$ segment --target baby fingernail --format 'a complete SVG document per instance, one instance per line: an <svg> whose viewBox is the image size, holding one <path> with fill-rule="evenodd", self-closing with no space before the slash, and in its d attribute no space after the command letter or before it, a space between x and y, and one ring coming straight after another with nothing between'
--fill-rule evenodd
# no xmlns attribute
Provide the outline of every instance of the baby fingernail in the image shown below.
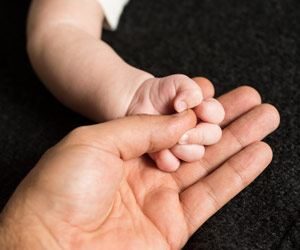
<svg viewBox="0 0 300 250"><path fill-rule="evenodd" d="M180 101L175 104L175 108L177 112L181 112L187 109L187 105L184 101Z"/></svg>
<svg viewBox="0 0 300 250"><path fill-rule="evenodd" d="M188 134L185 134L179 139L178 144L185 145L183 144L188 144L188 140L189 138Z"/></svg>

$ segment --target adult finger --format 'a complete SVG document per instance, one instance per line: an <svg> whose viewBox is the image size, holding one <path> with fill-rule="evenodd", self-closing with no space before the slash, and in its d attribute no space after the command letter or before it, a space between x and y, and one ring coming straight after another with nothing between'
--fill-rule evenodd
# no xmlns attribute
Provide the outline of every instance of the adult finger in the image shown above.
<svg viewBox="0 0 300 250"><path fill-rule="evenodd" d="M162 150L162 151L150 154L150 157L155 161L158 168L164 171L169 172L173 172L177 170L180 164L180 162L178 159L189 162L193 161L198 160L203 157L204 151L203 146L197 145L188 145L188 147L184 146L184 147L177 145L175 145L171 151L168 149ZM214 96L214 87L212 83L207 79L203 77L195 77L191 79L201 88L202 92L204 98L210 98Z"/></svg>
<svg viewBox="0 0 300 250"><path fill-rule="evenodd" d="M102 149L117 155L122 159L126 160L143 155L145 153L150 153L159 151L174 146L182 135L182 134L196 125L196 116L192 110L188 110L178 114L167 116L141 115L127 117L91 126L81 127L70 133L68 137L61 142L62 146L78 144L92 147Z"/></svg>
<svg viewBox="0 0 300 250"><path fill-rule="evenodd" d="M256 142L243 150L223 164L223 165L211 174L202 180L199 181L180 194L180 200L181 200L190 235L196 231L205 221L237 194L254 180L268 165L271 161L272 157L272 152L269 146L262 142Z"/></svg>
<svg viewBox="0 0 300 250"><path fill-rule="evenodd" d="M261 103L261 98L259 94L254 88L247 86L241 86L217 98L218 101L222 104L225 111L225 116L222 122L221 121L221 126L224 127L234 120L238 117L250 110Z"/></svg>
<svg viewBox="0 0 300 250"><path fill-rule="evenodd" d="M218 100L222 105L225 111L225 117L222 123L221 122L221 127L224 127L242 115L246 113L253 108L261 103L261 98L258 92L254 88L247 86L243 86L235 89L219 97ZM205 158L200 162L182 164L181 168L175 173L174 172L174 177L177 181L179 186L183 188L191 183L191 182L196 181L207 173L205 166L210 164L204 162ZM225 152L227 152L228 158L232 153L232 149L229 153L225 146ZM265 130L265 136L269 133ZM214 149L209 149L212 151Z"/></svg>
<svg viewBox="0 0 300 250"><path fill-rule="evenodd" d="M204 99L211 98L214 96L215 92L213 84L207 79L203 77L195 77L191 79L196 82L199 86L201 88L203 96Z"/></svg>
<svg viewBox="0 0 300 250"><path fill-rule="evenodd" d="M180 188L183 189L207 175L222 163L248 145L256 141L260 141L266 136L277 128L279 124L279 115L277 110L272 106L268 104L263 104L256 107L233 122L224 129L221 140L217 143L211 146L207 147L204 157L200 161L193 163L183 164L177 172L173 174Z"/></svg>

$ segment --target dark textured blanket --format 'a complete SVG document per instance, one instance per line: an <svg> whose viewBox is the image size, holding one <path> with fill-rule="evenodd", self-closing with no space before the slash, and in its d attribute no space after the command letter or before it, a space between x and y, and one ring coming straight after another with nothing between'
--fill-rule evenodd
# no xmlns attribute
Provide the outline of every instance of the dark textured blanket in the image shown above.
<svg viewBox="0 0 300 250"><path fill-rule="evenodd" d="M274 160L267 170L252 184L234 199L197 231L187 244L185 249L300 249L300 154L299 147L300 53L300 2L296 0L172 0L132 0L122 16L119 28L116 32L104 32L104 38L129 63L159 76L174 73L182 73L192 76L205 76L214 82L218 95L238 86L245 84L255 87L262 95L264 101L274 104L281 112L281 127L267 139L274 151ZM29 1L10 0L0 2L1 43L0 55L0 204L2 208L18 184L34 165L45 150L57 142L74 127L91 122L65 108L51 96L36 77L31 68L25 53L25 20Z"/></svg>

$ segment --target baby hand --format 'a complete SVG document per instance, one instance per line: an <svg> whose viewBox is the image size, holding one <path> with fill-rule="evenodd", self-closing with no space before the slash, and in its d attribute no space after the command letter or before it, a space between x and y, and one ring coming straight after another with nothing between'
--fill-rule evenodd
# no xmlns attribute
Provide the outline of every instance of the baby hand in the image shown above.
<svg viewBox="0 0 300 250"><path fill-rule="evenodd" d="M174 171L180 166L180 160L191 162L200 160L204 154L204 145L210 145L216 143L221 137L222 132L218 124L224 119L224 110L222 106L216 99L212 98L213 94L213 89L212 85L207 79L199 77L194 79L195 81L184 75L177 74L161 78L152 78L145 81L137 91L127 111L127 115L144 114L171 114L177 112L181 112L187 109L193 108L197 116L201 122L194 128L186 132L179 141L173 148L164 150L153 154L151 156L159 168L165 171Z"/></svg>

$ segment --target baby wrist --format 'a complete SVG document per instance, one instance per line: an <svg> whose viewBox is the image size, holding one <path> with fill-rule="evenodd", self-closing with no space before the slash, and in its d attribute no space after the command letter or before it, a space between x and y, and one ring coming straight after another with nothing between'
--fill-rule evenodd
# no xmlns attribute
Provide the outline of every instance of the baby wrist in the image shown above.
<svg viewBox="0 0 300 250"><path fill-rule="evenodd" d="M123 72L123 77L116 79L120 83L115 85L117 87L109 91L110 99L104 104L106 105L101 104L101 108L104 112L103 111L104 116L104 120L109 120L119 118L128 115L128 110L131 104L137 93L143 85L145 81L149 79L154 78L154 76L144 71L135 68L130 66L125 75ZM98 99L102 100L101 99L102 91Z"/></svg>

